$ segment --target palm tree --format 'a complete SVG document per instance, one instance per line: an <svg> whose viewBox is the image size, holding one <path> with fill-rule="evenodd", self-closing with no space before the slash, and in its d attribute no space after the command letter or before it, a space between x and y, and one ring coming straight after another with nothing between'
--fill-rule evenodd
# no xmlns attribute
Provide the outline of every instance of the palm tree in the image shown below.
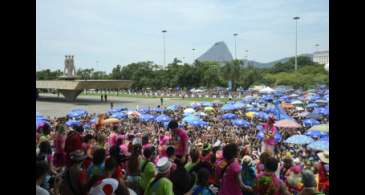
<svg viewBox="0 0 365 195"><path fill-rule="evenodd" d="M239 80L240 79L241 61L239 60L232 60L234 61L228 62L225 64L226 65L222 67L222 73L223 79L224 79L228 81L230 80L232 83L232 90L234 90L235 91L237 87L236 84Z"/></svg>

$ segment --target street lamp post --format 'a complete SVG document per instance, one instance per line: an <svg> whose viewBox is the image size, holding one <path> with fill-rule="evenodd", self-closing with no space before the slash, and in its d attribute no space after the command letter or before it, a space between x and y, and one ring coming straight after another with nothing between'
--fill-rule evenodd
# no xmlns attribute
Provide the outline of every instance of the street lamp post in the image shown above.
<svg viewBox="0 0 365 195"><path fill-rule="evenodd" d="M245 50L246 54L245 56L246 62L246 66L248 66L248 50Z"/></svg>
<svg viewBox="0 0 365 195"><path fill-rule="evenodd" d="M166 66L166 53L165 38L165 34L167 31L166 30L162 30L163 36L163 58L164 56L163 62L165 68Z"/></svg>
<svg viewBox="0 0 365 195"><path fill-rule="evenodd" d="M195 50L197 49L194 48L192 49L193 53L193 64L195 60Z"/></svg>
<svg viewBox="0 0 365 195"><path fill-rule="evenodd" d="M235 58L237 61L237 51L236 53L237 47L236 42L236 38L238 34L236 33L234 33L233 36L234 36L235 48Z"/></svg>
<svg viewBox="0 0 365 195"><path fill-rule="evenodd" d="M295 46L295 71L297 71L297 21L301 18L297 16L293 18L295 20L296 26L296 31Z"/></svg>

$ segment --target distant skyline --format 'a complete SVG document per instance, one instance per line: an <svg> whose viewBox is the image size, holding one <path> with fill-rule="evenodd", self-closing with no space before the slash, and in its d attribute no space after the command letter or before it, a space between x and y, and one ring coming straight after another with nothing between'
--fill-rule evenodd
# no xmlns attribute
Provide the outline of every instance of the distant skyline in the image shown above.
<svg viewBox="0 0 365 195"><path fill-rule="evenodd" d="M295 49L295 25L294 16L299 16L298 27L298 54L311 53L329 49L329 0L228 0L224 1L216 0L137 0L107 0L103 1L93 0L36 0L36 62L37 70L44 69L63 69L65 55L70 54L75 55L76 68L90 68L110 72L117 64L124 65L141 61L152 61L157 64L163 65L163 57L162 30L167 30L166 37L166 63L170 63L175 56L184 62L189 63L193 61L193 48L195 48L194 56L197 58L211 47L215 42L224 41L234 56L234 40L233 33L238 33L237 40L237 58L243 59L248 49L248 59L263 62L267 62L294 55ZM314 44L319 44L318 48Z"/></svg>

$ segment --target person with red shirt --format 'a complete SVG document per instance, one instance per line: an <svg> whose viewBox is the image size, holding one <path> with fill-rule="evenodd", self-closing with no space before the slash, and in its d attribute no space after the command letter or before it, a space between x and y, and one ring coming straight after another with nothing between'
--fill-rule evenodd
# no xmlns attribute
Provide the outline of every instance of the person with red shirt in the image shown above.
<svg viewBox="0 0 365 195"><path fill-rule="evenodd" d="M318 171L319 179L318 186L318 190L322 192L328 192L329 190L329 154L328 150L317 154L320 159L320 162L315 166L317 171Z"/></svg>
<svg viewBox="0 0 365 195"><path fill-rule="evenodd" d="M170 129L172 133L172 137L173 141L172 141L175 146L176 152L176 156L180 158L187 155L188 151L188 144L189 138L185 130L181 128L178 128L178 124L177 121L170 121L168 125L168 129Z"/></svg>
<svg viewBox="0 0 365 195"><path fill-rule="evenodd" d="M76 150L81 150L83 149L82 145L82 141L81 134L83 132L83 128L78 126L76 126L74 131L69 132L65 141L65 150L66 156L65 163L67 167L71 166L72 163L70 157L70 153L75 151Z"/></svg>

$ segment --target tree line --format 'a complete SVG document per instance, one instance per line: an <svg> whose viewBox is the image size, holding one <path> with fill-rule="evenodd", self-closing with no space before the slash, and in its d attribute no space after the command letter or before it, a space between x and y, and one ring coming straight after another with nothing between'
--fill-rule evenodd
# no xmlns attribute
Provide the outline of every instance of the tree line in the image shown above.
<svg viewBox="0 0 365 195"><path fill-rule="evenodd" d="M215 62L204 62L196 61L192 64L182 63L179 59L175 58L172 63L168 64L166 68L149 61L132 63L124 66L116 65L109 74L103 71L96 71L93 69L78 69L77 74L81 80L106 80L110 79L117 80L131 80L135 81L131 88L136 89L150 88L153 89L174 88L178 87L183 89L187 89L201 87L211 88L216 87L227 87L228 80L232 82L233 91L239 87L246 89L254 85L265 85L269 86L288 85L297 88L302 88L307 89L320 84L328 85L329 80L328 75L323 66L312 61L311 57L301 56L298 59L298 70L294 72L294 58L291 58L285 63L280 62L269 68L258 68L251 65L245 65L241 60L235 60L222 64ZM37 80L51 80L56 79L63 74L61 70L52 71L47 69L45 70L37 71L36 76Z"/></svg>

